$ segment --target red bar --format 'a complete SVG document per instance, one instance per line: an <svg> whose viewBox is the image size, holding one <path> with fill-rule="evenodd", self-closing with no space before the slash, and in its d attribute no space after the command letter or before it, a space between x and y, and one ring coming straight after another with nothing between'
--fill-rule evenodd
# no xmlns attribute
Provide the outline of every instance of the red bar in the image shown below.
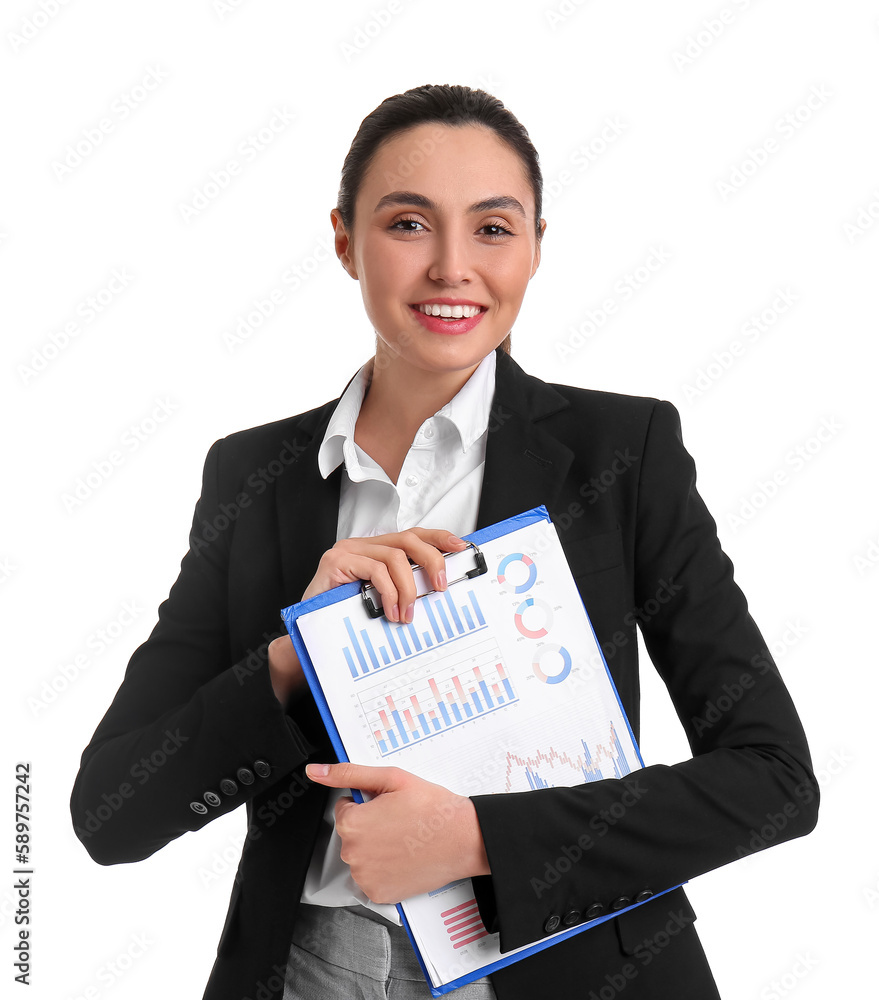
<svg viewBox="0 0 879 1000"><path fill-rule="evenodd" d="M452 679L459 696L462 704L466 703L467 699L460 681L460 677L456 676Z"/></svg>
<svg viewBox="0 0 879 1000"><path fill-rule="evenodd" d="M386 695L386 700L391 711L395 711L395 705L393 699L391 695Z"/></svg>
<svg viewBox="0 0 879 1000"><path fill-rule="evenodd" d="M489 934L484 928L481 932L469 937L464 940L453 943L453 948L458 949Z"/></svg>
<svg viewBox="0 0 879 1000"><path fill-rule="evenodd" d="M415 728L410 710L406 709L404 712L404 715L408 724L410 731L414 732Z"/></svg>
<svg viewBox="0 0 879 1000"><path fill-rule="evenodd" d="M441 916L444 917L466 908L477 905L476 904L475 896L469 900L450 909L441 912Z"/></svg>

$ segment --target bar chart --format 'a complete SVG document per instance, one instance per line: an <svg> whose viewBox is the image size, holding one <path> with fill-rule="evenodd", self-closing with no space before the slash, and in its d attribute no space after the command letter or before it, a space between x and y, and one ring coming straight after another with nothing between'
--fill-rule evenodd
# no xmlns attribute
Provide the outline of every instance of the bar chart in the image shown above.
<svg viewBox="0 0 879 1000"><path fill-rule="evenodd" d="M514 703L518 698L504 665L496 641L488 638L468 646L462 657L461 651L451 652L427 665L421 665L409 672L398 673L384 681L358 689L360 709L378 750L383 757Z"/></svg>
<svg viewBox="0 0 879 1000"><path fill-rule="evenodd" d="M423 597L416 602L415 615L412 624L390 624L384 616L379 619L381 630L380 638L376 637L376 627L373 622L372 637L364 622L356 627L349 616L344 617L343 622L349 641L343 648L343 654L352 679L358 680L418 655L424 651L470 635L486 628L486 622L474 590L460 591L456 589Z"/></svg>
<svg viewBox="0 0 879 1000"><path fill-rule="evenodd" d="M523 787L522 778L530 789L572 785L571 772L577 773L579 781L588 782L609 778L620 778L630 773L632 769L612 721L605 742L590 744L581 739L582 753L572 754L557 751L551 747L546 751L536 751L533 755L524 757L512 752L507 752L506 791L518 790Z"/></svg>

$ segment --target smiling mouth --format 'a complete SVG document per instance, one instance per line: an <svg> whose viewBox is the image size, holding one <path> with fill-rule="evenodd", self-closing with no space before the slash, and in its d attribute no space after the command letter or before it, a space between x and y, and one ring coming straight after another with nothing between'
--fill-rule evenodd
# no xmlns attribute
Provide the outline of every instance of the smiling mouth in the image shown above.
<svg viewBox="0 0 879 1000"><path fill-rule="evenodd" d="M415 304L410 307L425 315L450 320L459 320L463 318L471 318L484 311L485 307L474 305L455 305L432 303L425 304Z"/></svg>

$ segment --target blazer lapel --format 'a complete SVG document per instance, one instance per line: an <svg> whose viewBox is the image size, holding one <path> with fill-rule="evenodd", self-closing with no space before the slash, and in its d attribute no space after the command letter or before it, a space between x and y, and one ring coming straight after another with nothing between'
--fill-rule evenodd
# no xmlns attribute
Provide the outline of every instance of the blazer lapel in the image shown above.
<svg viewBox="0 0 879 1000"><path fill-rule="evenodd" d="M543 504L552 507L573 461L573 452L538 424L540 420L567 407L569 403L549 385L528 375L505 353L498 350L495 393L489 424L484 475L476 527L481 528Z"/></svg>
<svg viewBox="0 0 879 1000"><path fill-rule="evenodd" d="M276 493L277 517L284 595L289 604L298 602L313 577L323 552L335 545L339 506L342 466L338 467L326 480L320 474L317 457L327 425L338 401L334 400L309 414L296 434L296 445L301 448L296 460L278 480Z"/></svg>

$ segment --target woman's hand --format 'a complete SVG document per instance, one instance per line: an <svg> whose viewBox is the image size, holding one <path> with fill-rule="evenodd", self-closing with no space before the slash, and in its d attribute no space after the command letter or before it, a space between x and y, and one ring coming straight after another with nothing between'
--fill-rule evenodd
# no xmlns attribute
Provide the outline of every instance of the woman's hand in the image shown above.
<svg viewBox="0 0 879 1000"><path fill-rule="evenodd" d="M344 583L366 579L379 591L387 620L395 622L412 622L416 589L410 560L423 568L433 590L442 591L447 587L443 552L461 551L467 544L456 536L442 529L426 529L417 527L401 532L363 538L348 538L339 541L321 557L317 572L303 595L304 600Z"/></svg>
<svg viewBox="0 0 879 1000"><path fill-rule="evenodd" d="M350 796L341 797L335 808L336 829L342 840L341 859L349 865L354 881L373 902L392 903L437 888L454 880L490 872L475 808L471 800L396 767L374 767L340 762L332 765L309 764L305 770L312 781L334 788L356 788L375 797L361 804L354 803Z"/></svg>
<svg viewBox="0 0 879 1000"><path fill-rule="evenodd" d="M344 583L360 580L369 580L380 594L387 619L396 622L413 620L416 589L410 559L424 568L432 588L441 592L447 588L443 552L461 551L467 544L447 530L416 528L405 531L365 538L351 538L340 540L322 556L316 573L303 596L303 601ZM290 636L282 636L272 641L268 648L269 672L274 693L280 703L285 705L291 694L305 684L305 678Z"/></svg>
<svg viewBox="0 0 879 1000"><path fill-rule="evenodd" d="M299 659L289 635L285 635L272 640L268 647L268 659L270 676L273 690L278 701L284 706L293 691L305 684L305 679Z"/></svg>

